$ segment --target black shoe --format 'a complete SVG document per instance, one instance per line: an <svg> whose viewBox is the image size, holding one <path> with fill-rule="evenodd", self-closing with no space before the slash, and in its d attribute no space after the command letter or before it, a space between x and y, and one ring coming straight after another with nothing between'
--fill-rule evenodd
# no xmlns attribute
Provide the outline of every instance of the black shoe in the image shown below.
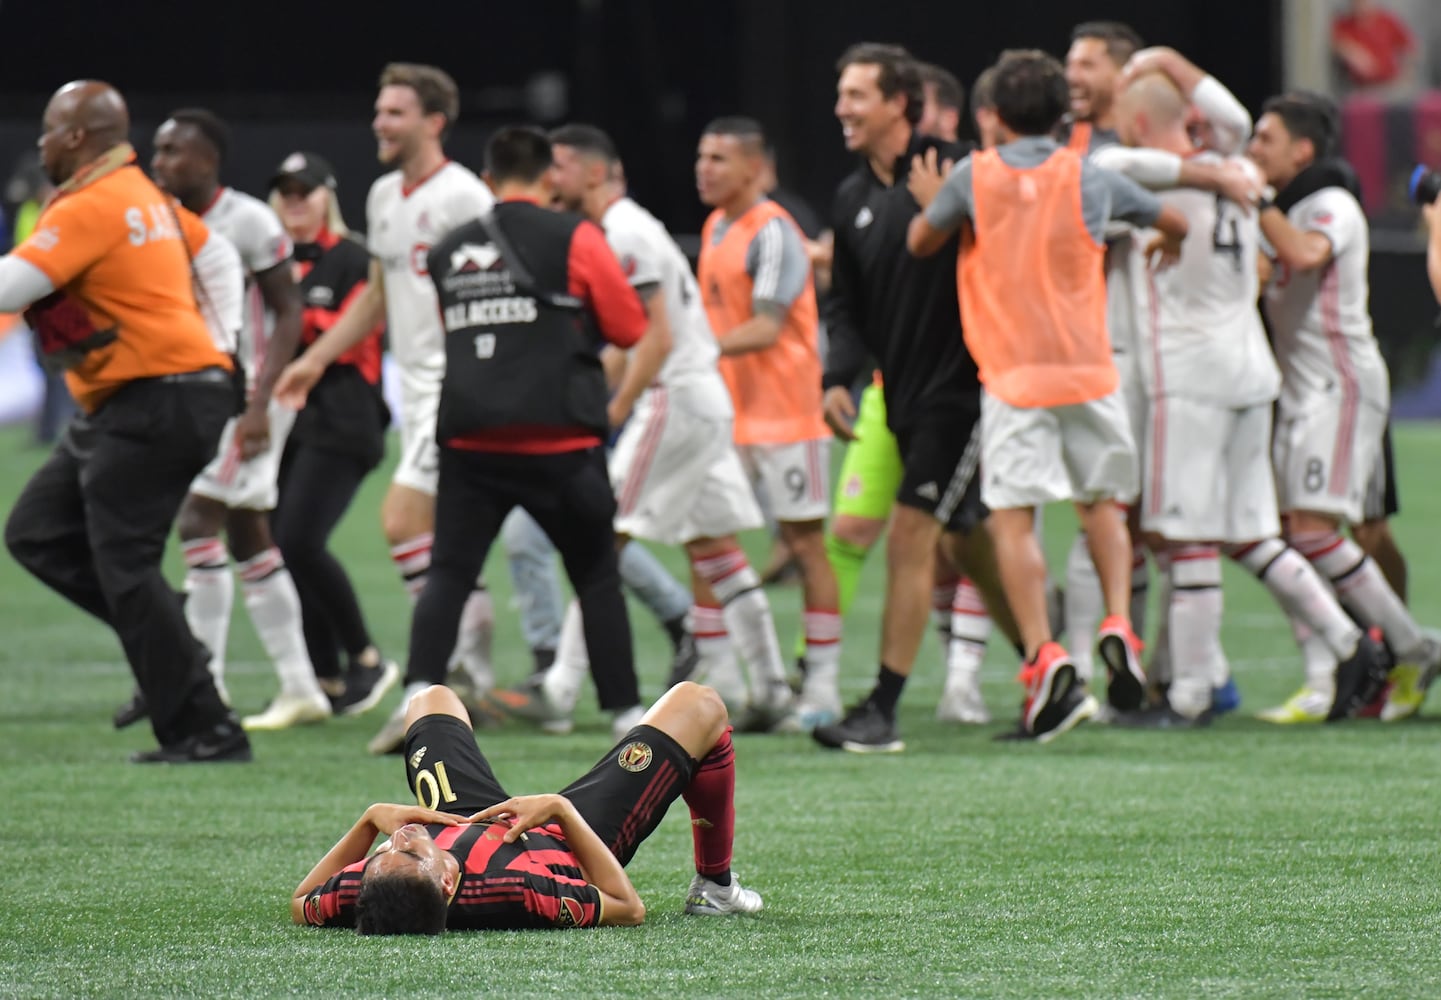
<svg viewBox="0 0 1441 1000"><path fill-rule="evenodd" d="M1393 663L1382 644L1369 634L1363 634L1358 641L1356 649L1350 657L1339 663L1336 669L1335 695L1327 721L1355 718L1365 706L1379 697L1385 686Z"/></svg>
<svg viewBox="0 0 1441 1000"><path fill-rule="evenodd" d="M349 716L360 715L375 707L400 676L399 666L392 661L382 658L376 666L366 666L352 660L345 676L345 691L333 705L334 713Z"/></svg>
<svg viewBox="0 0 1441 1000"><path fill-rule="evenodd" d="M693 634L689 631L685 631L677 642L666 685L667 689L690 679L699 665L700 657Z"/></svg>
<svg viewBox="0 0 1441 1000"><path fill-rule="evenodd" d="M868 698L851 709L841 721L828 726L818 727L812 731L813 738L822 745L830 748L847 750L856 753L896 753L904 750L904 743L899 737L897 725L893 717L887 715Z"/></svg>
<svg viewBox="0 0 1441 1000"><path fill-rule="evenodd" d="M1116 714L1110 721L1113 726L1121 728L1167 730L1199 729L1209 726L1213 718L1212 712L1208 708L1194 718L1176 712L1167 702L1159 705L1133 712Z"/></svg>
<svg viewBox="0 0 1441 1000"><path fill-rule="evenodd" d="M1067 732L1096 713L1099 706L1084 684L1075 679L1074 668L1070 668L1071 678L1063 693L1054 694L1066 682L1064 678L1058 678L1053 691L1053 697L1035 717L1031 734L1038 743L1046 743Z"/></svg>
<svg viewBox="0 0 1441 1000"><path fill-rule="evenodd" d="M191 735L175 743L164 745L154 750L134 752L129 758L131 763L177 763L248 762L253 759L250 743L238 720L232 715L216 726L203 732Z"/></svg>
<svg viewBox="0 0 1441 1000"><path fill-rule="evenodd" d="M148 706L143 694L137 689L129 700L115 711L112 719L114 727L118 730L125 729L148 716Z"/></svg>

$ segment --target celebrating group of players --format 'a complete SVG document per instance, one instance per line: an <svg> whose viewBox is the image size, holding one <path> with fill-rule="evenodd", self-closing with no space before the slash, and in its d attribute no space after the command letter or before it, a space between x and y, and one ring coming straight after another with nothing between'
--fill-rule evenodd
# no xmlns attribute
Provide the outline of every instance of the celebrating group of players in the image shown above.
<svg viewBox="0 0 1441 1000"><path fill-rule="evenodd" d="M1009 51L974 83L970 104L983 150L958 143L959 98L953 78L894 45L858 44L841 57L835 112L858 168L839 188L826 242L810 242L774 199L763 130L751 118L719 118L700 137L695 167L698 196L710 207L696 271L660 223L627 195L621 155L601 129L571 124L547 137L551 165L536 185L555 206L598 226L645 312L643 326L606 349L616 548L637 539L686 549L693 579L672 682L694 676L719 690L750 730L809 730L820 744L862 752L902 750L894 711L932 615L948 650L941 720L987 723L978 670L994 622L1021 654L1025 698L1016 737L1046 740L1097 714L1117 724L1169 728L1203 725L1237 698L1221 643L1221 555L1237 560L1265 584L1292 620L1305 660L1305 686L1263 717L1280 723L1415 713L1441 657L1404 608L1404 571L1376 502L1392 490L1383 446L1389 386L1367 315L1367 225L1335 150L1336 111L1313 94L1273 97L1257 124L1222 84L1170 49L1145 49L1127 26L1099 21L1077 27L1064 65L1036 51ZM223 153L223 138L204 113L177 113L156 136L156 179L240 247L249 282L264 295L244 317L251 399L183 511L189 619L220 678L231 599L223 524L239 559L249 606L283 679L280 695L248 728L278 728L374 706L399 674L360 630L348 629L349 672L315 669L335 656L336 629L311 629L344 574L306 586L305 617L266 527L293 409L373 346L383 321L401 380L401 457L381 514L396 563L414 598L427 588L442 477L436 428L447 336L428 253L458 227L494 210L492 187L442 151L459 106L454 82L437 68L396 63L383 74L373 126L386 173L366 202L370 272L335 304L310 287L304 306L334 307L301 341L287 235L264 203L184 174L186 143ZM525 684L496 690L489 661L490 600L477 578L457 621L414 628L403 702L370 745L374 753L401 749L409 698L449 675L477 710L508 712L565 730L589 673L621 736L643 713L628 646L573 603ZM889 530L879 673L870 695L844 713L839 692L841 631L868 551ZM801 574L804 608L796 695L766 595L736 536L763 523L757 488ZM1062 590L1049 581L1036 537L1039 507L1073 500L1083 522ZM275 180L298 182L298 198L335 183L319 156L300 154ZM1159 581L1161 620L1144 670L1141 635L1151 565ZM848 443L828 531L831 436ZM504 533L545 547L545 534L517 510ZM1091 696L1093 636L1105 671L1108 709ZM497 265L465 243L471 269Z"/></svg>

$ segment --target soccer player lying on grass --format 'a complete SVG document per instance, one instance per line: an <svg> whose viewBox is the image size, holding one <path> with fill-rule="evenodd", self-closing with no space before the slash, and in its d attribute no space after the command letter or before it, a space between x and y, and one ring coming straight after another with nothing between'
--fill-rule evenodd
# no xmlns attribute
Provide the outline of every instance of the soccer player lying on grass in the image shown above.
<svg viewBox="0 0 1441 1000"><path fill-rule="evenodd" d="M730 872L734 823L734 754L725 706L714 690L689 682L674 686L591 770L557 794L509 797L478 748L464 705L448 687L432 685L409 702L404 753L407 781L419 805L373 804L301 882L290 903L295 923L355 928L361 934L437 934L446 929L507 929L640 924L646 909L624 870L640 843L658 826L674 799L682 796L690 808L697 873L685 898L686 914L713 915L760 912L762 897L741 887ZM377 835L389 838L369 853Z"/></svg>

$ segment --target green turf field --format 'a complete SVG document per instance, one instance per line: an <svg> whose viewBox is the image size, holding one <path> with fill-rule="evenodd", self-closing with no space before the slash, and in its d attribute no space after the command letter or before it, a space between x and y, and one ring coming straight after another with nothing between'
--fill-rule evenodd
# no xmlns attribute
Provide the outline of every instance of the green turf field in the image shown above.
<svg viewBox="0 0 1441 1000"><path fill-rule="evenodd" d="M878 760L822 751L804 737L740 737L736 871L766 898L767 912L752 921L709 921L681 916L691 844L683 803L643 848L629 871L650 911L643 928L378 941L291 926L286 902L299 879L369 802L405 798L400 762L363 752L383 713L255 739L255 764L144 768L125 763L129 751L151 745L144 725L117 735L108 720L131 686L114 637L33 582L5 555L0 564L0 862L0 995L13 996L540 995L610 996L1441 997L1440 727L1434 716L1385 728L1378 723L1282 730L1234 717L1203 733L1128 733L1085 727L1047 747L991 742L1016 713L1015 657L997 645L986 664L986 694L998 724L985 731L946 729L931 721L940 686L940 651L929 637L901 713L907 753ZM1411 564L1412 602L1424 624L1441 624L1441 572L1431 560L1434 526L1441 522L1441 427L1400 427L1397 436L1405 511L1395 527ZM1254 581L1229 574L1226 643L1249 711L1275 704L1299 684L1299 661L1284 623ZM590 706L573 736L552 738L515 727L486 737L500 777L515 791L554 790L587 767L608 745L608 726ZM385 479L375 475L338 535L380 642L402 655L410 610L378 532L377 504ZM883 569L874 558L846 632L846 695L862 693L873 674ZM259 710L275 686L242 610L232 631L230 686L241 711ZM6 510L41 455L13 431L0 436L0 509ZM643 610L634 610L640 669L647 695L659 695L669 646ZM519 679L530 667L512 614L502 610L496 641L501 678ZM798 619L798 590L770 592L787 643ZM1054 565L1069 543L1072 519L1059 510L1046 521ZM493 560L490 581L504 610L509 589L502 563Z"/></svg>

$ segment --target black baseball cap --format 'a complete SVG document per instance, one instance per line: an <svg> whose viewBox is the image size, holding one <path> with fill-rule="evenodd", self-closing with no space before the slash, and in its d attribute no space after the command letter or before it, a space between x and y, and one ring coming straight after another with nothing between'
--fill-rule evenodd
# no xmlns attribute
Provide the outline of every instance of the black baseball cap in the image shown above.
<svg viewBox="0 0 1441 1000"><path fill-rule="evenodd" d="M294 152L286 157L279 166L270 181L269 187L273 189L286 180L291 179L298 180L310 190L323 186L334 190L337 185L334 170L328 162L317 154L309 152Z"/></svg>

